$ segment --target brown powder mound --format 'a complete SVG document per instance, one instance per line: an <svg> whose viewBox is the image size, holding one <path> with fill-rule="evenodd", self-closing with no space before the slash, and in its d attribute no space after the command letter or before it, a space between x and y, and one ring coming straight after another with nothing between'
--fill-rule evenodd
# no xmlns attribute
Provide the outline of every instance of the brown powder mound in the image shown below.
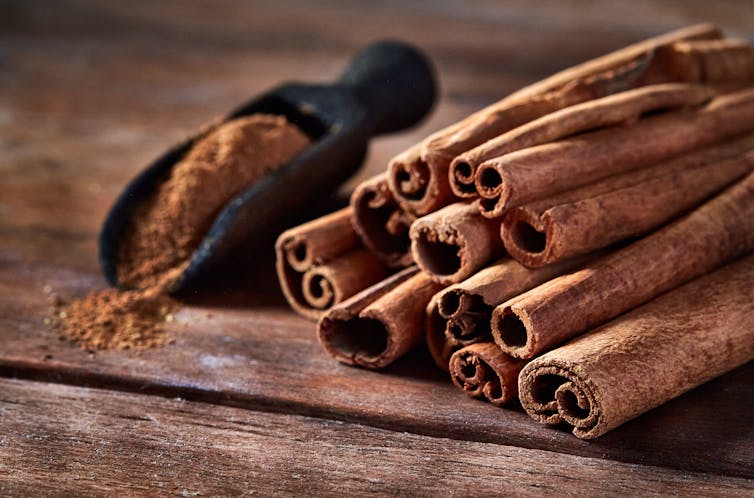
<svg viewBox="0 0 754 498"><path fill-rule="evenodd" d="M178 303L169 297L154 290L121 292L114 289L90 292L85 298L73 301L69 306L57 306L56 321L58 326L67 338L77 342L82 348L90 351L112 349L129 349L140 350L167 344L172 342L163 325L173 319L171 312L177 309Z"/></svg>
<svg viewBox="0 0 754 498"><path fill-rule="evenodd" d="M310 139L281 116L258 114L224 123L201 139L172 170L170 176L149 199L137 207L118 252L118 285L139 290L121 292L113 289L94 292L64 307L60 302L55 307L55 323L65 336L90 351L105 349L145 349L173 342L164 329L165 321L172 321L172 312L180 305L166 294L188 263L189 259L221 209L235 196L262 177L290 160L310 143Z"/></svg>
<svg viewBox="0 0 754 498"><path fill-rule="evenodd" d="M219 212L227 202L257 180L290 160L310 143L309 138L282 116L256 114L225 123L200 140L173 169L169 179L162 184L151 197L137 208L119 250L118 281L121 286L132 288L160 287L168 289L185 268L192 253L196 248Z"/></svg>

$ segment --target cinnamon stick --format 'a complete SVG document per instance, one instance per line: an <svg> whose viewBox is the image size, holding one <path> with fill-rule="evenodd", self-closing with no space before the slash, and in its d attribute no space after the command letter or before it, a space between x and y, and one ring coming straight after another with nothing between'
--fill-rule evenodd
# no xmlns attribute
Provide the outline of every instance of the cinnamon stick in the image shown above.
<svg viewBox="0 0 754 498"><path fill-rule="evenodd" d="M379 369L388 365L414 348L421 342L424 311L429 299L443 287L415 268L409 267L386 280L368 288L330 309L318 322L318 338L324 349L340 362L372 369Z"/></svg>
<svg viewBox="0 0 754 498"><path fill-rule="evenodd" d="M437 367L442 370L449 371L449 360L453 353L459 349L459 346L450 342L444 332L446 327L446 320L440 316L438 309L439 293L432 296L426 307L425 311L424 324L425 338L428 349Z"/></svg>
<svg viewBox="0 0 754 498"><path fill-rule="evenodd" d="M400 208L394 199L392 194L387 185L387 174L383 173L365 181L358 185L352 194L350 200L353 216L353 227L365 246L375 254L389 267L404 267L413 263L410 251L409 227L416 217Z"/></svg>
<svg viewBox="0 0 754 498"><path fill-rule="evenodd" d="M370 252L365 249L355 249L320 265L314 266L305 272L302 279L302 289L305 302L313 310L324 310L362 290L370 285L383 279L388 276L388 272L384 265Z"/></svg>
<svg viewBox="0 0 754 498"><path fill-rule="evenodd" d="M503 252L503 245L499 236L500 220L488 220L482 217L474 204L466 203L455 203L416 220L412 225L409 232L411 240L411 251L415 262L435 280L446 285L458 282L466 278Z"/></svg>
<svg viewBox="0 0 754 498"><path fill-rule="evenodd" d="M351 225L351 208L345 208L282 232L276 243L276 268L281 288L291 307L302 316L314 319L318 318L326 308L385 277L386 271L376 258L360 248L360 242Z"/></svg>
<svg viewBox="0 0 754 498"><path fill-rule="evenodd" d="M450 184L455 194L460 197L476 197L477 191L474 181L474 175L482 162L518 150L562 139L569 136L599 128L634 122L643 114L648 112L701 104L712 98L716 94L711 88L699 85L682 83L668 83L639 88L574 105L551 113L516 128L457 156L450 165Z"/></svg>
<svg viewBox="0 0 754 498"><path fill-rule="evenodd" d="M479 271L462 282L450 286L434 295L427 308L425 319L425 332L427 344L435 362L440 368L447 371L449 359L453 353L462 347L478 342L491 341L490 328L490 320L493 308L499 304L563 273L584 264L586 259L578 258L542 268L533 269L527 268L511 258L506 257Z"/></svg>
<svg viewBox="0 0 754 498"><path fill-rule="evenodd" d="M501 236L509 254L526 266L535 267L546 265L607 246L621 240L648 232L664 224L697 205L751 171L754 165L741 154L754 148L754 134L746 137L690 153L682 157L641 170L611 177L553 198L510 209L504 218Z"/></svg>
<svg viewBox="0 0 754 498"><path fill-rule="evenodd" d="M736 39L706 39L681 41L658 48L655 55L654 71L647 71L642 79L642 83L649 84L653 82L671 79L676 81L730 83L732 89L742 83L747 85L751 84L754 77L754 49L746 40ZM657 74L660 70L665 74Z"/></svg>
<svg viewBox="0 0 754 498"><path fill-rule="evenodd" d="M582 134L577 137L523 149L483 162L477 171L475 181L481 198L480 206L486 216L495 217L503 214L508 209L596 181L611 175L644 166L751 131L754 127L754 88L717 97L699 109L674 111L641 119L629 126L613 127Z"/></svg>
<svg viewBox="0 0 754 498"><path fill-rule="evenodd" d="M645 302L754 248L754 172L687 215L662 229L622 249L586 265L583 269L554 279L496 307L491 320L493 338L503 351L520 358L531 358L544 351Z"/></svg>
<svg viewBox="0 0 754 498"><path fill-rule="evenodd" d="M455 156L520 125L567 106L614 93L634 86L650 64L658 48L680 41L721 37L719 29L711 24L700 24L646 40L565 70L537 83L528 86L452 125L436 133L392 160L389 165L389 185L398 203L404 210L422 216L452 202L453 196L448 178L450 164Z"/></svg>
<svg viewBox="0 0 754 498"><path fill-rule="evenodd" d="M537 421L548 424L568 423L577 437L585 439L595 438L639 415L707 381L754 359L754 255L743 259L687 284L577 339L534 360L525 367L519 377L520 400L525 410Z"/></svg>
<svg viewBox="0 0 754 498"><path fill-rule="evenodd" d="M460 389L469 396L477 398L485 397L492 404L498 406L506 405L518 397L518 376L526 361L513 358L503 353L497 345L491 342L483 342L467 346L454 353L450 359L449 366L452 381Z"/></svg>

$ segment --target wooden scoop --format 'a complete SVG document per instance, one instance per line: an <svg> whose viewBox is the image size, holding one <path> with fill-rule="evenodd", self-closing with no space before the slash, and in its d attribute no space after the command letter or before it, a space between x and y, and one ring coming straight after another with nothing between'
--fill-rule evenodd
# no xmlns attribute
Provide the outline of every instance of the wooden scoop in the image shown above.
<svg viewBox="0 0 754 498"><path fill-rule="evenodd" d="M287 217L302 210L307 204L326 195L356 171L363 161L370 137L406 128L418 122L432 107L436 93L433 71L426 58L413 47L400 42L384 41L369 45L355 56L337 81L328 85L295 83L285 84L240 106L225 117L223 122L258 113L283 115L311 138L311 145L289 162L251 185L225 205L192 255L186 269L168 290L176 292L185 287L205 270L221 260L224 254L241 240L252 240ZM99 239L100 259L106 279L113 286L117 285L116 271L118 248L136 206L145 200L169 175L172 168L206 132L200 132L173 147L151 164L128 185L118 198L105 220Z"/></svg>

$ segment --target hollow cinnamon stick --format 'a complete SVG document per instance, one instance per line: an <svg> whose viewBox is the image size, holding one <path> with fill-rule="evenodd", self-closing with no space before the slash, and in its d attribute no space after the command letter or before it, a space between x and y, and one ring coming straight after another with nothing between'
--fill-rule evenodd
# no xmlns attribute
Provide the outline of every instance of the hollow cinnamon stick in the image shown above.
<svg viewBox="0 0 754 498"><path fill-rule="evenodd" d="M365 249L355 249L322 264L314 266L305 272L302 279L302 289L305 302L313 310L322 311L345 299L388 276L388 272L386 268L372 253Z"/></svg>
<svg viewBox="0 0 754 498"><path fill-rule="evenodd" d="M546 265L603 247L624 239L651 231L692 208L752 170L754 163L749 162L742 153L754 149L754 134L742 138L693 152L679 158L637 171L611 177L553 198L510 209L504 218L501 236L509 254L526 266L535 267Z"/></svg>
<svg viewBox="0 0 754 498"><path fill-rule="evenodd" d="M591 132L572 138L528 148L485 161L478 169L475 180L480 196L480 207L485 215L491 217L501 216L508 209L596 181L611 175L651 164L750 131L754 128L754 87L745 90L717 97L700 109L676 111L641 119L629 126L607 128Z"/></svg>
<svg viewBox="0 0 754 498"><path fill-rule="evenodd" d="M672 32L634 44L622 49L565 70L537 83L528 86L452 125L434 134L391 161L389 165L389 185L398 203L407 211L422 216L452 202L453 196L448 178L450 162L459 154L520 125L567 106L633 87L650 64L657 48L685 40L720 38L719 28L709 24L701 24Z"/></svg>
<svg viewBox="0 0 754 498"><path fill-rule="evenodd" d="M474 181L474 175L480 164L486 160L529 147L563 139L569 136L599 128L632 122L638 119L642 114L653 111L701 104L712 98L716 94L710 87L684 83L668 83L639 88L574 105L551 113L516 128L457 156L450 165L449 180L454 193L460 197L476 197L477 191Z"/></svg>
<svg viewBox="0 0 754 498"><path fill-rule="evenodd" d="M383 368L411 350L421 342L425 307L431 298L442 286L414 267L409 267L386 280L368 288L330 309L318 322L318 339L326 351L341 362L373 369Z"/></svg>
<svg viewBox="0 0 754 498"><path fill-rule="evenodd" d="M503 252L503 245L499 236L500 220L490 220L483 218L474 203L455 203L416 220L412 225L409 232L411 240L411 252L416 263L436 281L446 284L456 283L466 278Z"/></svg>
<svg viewBox="0 0 754 498"><path fill-rule="evenodd" d="M314 319L318 318L324 309L385 277L386 271L376 258L360 248L360 242L351 225L351 208L345 208L282 232L276 242L276 268L281 289L290 305L300 315Z"/></svg>
<svg viewBox="0 0 754 498"><path fill-rule="evenodd" d="M568 423L577 437L585 439L595 438L633 418L711 379L754 359L754 255L741 260L691 282L565 345L535 359L524 368L519 377L520 400L527 413L539 422L549 424Z"/></svg>
<svg viewBox="0 0 754 498"><path fill-rule="evenodd" d="M477 398L485 397L492 404L498 406L506 405L518 397L518 376L526 361L513 358L502 352L496 344L491 342L483 342L467 346L455 352L450 359L449 366L452 381L460 389L469 396Z"/></svg>
<svg viewBox="0 0 754 498"><path fill-rule="evenodd" d="M427 344L435 362L441 369L448 371L448 362L452 354L462 347L478 342L491 341L490 328L490 317L495 306L565 272L584 264L588 259L578 258L542 268L533 269L527 268L511 258L506 257L479 271L462 282L450 286L436 294L428 305L425 320L425 331Z"/></svg>
<svg viewBox="0 0 754 498"><path fill-rule="evenodd" d="M754 248L754 172L684 217L656 232L624 248L588 264L582 269L554 279L500 305L494 310L491 323L493 338L503 351L520 358L531 358L544 351L645 302Z"/></svg>
<svg viewBox="0 0 754 498"><path fill-rule="evenodd" d="M409 227L416 217L400 208L394 199L392 194L387 185L387 174L383 173L365 181L358 185L352 194L350 200L353 216L353 226L365 246L373 252L389 267L404 267L413 263L410 251Z"/></svg>

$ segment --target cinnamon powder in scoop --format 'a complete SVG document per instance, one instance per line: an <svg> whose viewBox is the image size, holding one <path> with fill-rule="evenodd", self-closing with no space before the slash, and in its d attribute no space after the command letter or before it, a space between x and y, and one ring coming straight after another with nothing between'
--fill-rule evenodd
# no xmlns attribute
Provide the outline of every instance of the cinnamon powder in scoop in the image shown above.
<svg viewBox="0 0 754 498"><path fill-rule="evenodd" d="M282 116L256 114L229 122L200 140L173 169L169 180L162 184L150 198L138 206L119 249L117 273L119 285L128 288L169 287L187 266L189 259L219 212L229 200L262 177L294 157L310 143L309 138Z"/></svg>
<svg viewBox="0 0 754 498"><path fill-rule="evenodd" d="M173 167L169 178L145 201L137 207L119 248L117 274L119 286L135 290L122 291L111 289L92 292L82 299L56 307L55 321L62 328L64 335L87 350L108 349L143 349L163 345L171 341L164 326L179 305L166 294L188 264L190 258L220 211L233 197L264 176L290 160L310 144L309 137L281 116L256 114L225 123L207 134Z"/></svg>

